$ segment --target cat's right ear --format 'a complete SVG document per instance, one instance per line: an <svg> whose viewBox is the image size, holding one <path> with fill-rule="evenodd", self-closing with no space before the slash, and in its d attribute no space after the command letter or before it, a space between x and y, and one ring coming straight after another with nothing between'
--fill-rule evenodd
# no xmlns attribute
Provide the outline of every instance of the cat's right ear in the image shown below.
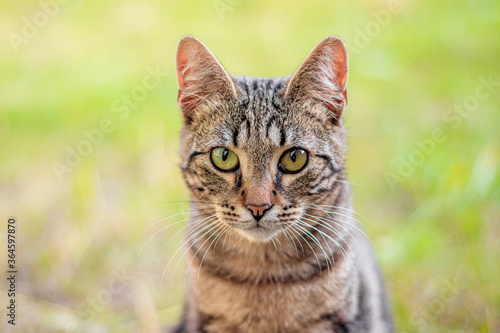
<svg viewBox="0 0 500 333"><path fill-rule="evenodd" d="M207 47L197 39L191 36L185 36L179 43L177 50L176 61L176 65L178 85L179 89L178 94L178 104L183 116L184 122L189 125L197 115L195 110L202 105L209 105L214 107L236 96L236 88L230 77Z"/></svg>

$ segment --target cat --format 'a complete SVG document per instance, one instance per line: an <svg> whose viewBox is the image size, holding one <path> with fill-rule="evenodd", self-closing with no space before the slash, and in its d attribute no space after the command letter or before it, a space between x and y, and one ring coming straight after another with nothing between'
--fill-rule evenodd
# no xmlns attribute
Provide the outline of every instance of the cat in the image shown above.
<svg viewBox="0 0 500 333"><path fill-rule="evenodd" d="M188 257L187 299L183 319L172 332L263 333L290 332L393 332L393 324L382 278L368 239L358 226L354 214L349 184L346 180L346 133L343 123L343 114L347 105L348 57L346 47L340 38L331 36L324 39L313 49L292 77L278 78L230 77L205 45L194 37L185 36L178 45L176 63L178 86L178 104L183 121L180 137L181 170L192 196L191 213L187 235Z"/></svg>

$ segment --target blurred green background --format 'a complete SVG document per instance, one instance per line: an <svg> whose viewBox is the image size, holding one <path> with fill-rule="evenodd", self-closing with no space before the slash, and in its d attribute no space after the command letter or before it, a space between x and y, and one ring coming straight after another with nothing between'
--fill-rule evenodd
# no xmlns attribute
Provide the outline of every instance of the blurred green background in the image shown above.
<svg viewBox="0 0 500 333"><path fill-rule="evenodd" d="M349 105L345 115L349 135L349 180L354 183L355 205L373 242L387 283L398 332L500 332L500 86L500 1L373 0L355 1L216 0L212 1L119 1L44 0L4 2L0 5L0 197L2 252L5 248L7 216L17 217L18 265L18 332L153 332L178 320L184 297L184 261L181 257L182 231L186 214L188 196L178 170L178 137L181 121L176 105L175 47L185 33L198 37L209 47L231 74L253 76L281 76L293 73L312 48L324 37L337 34L346 41L350 54ZM6 284L1 284L1 328L9 333L5 318ZM172 262L162 281L162 273L172 257ZM5 267L6 254L2 254L0 267ZM172 218L154 223L179 212Z"/></svg>

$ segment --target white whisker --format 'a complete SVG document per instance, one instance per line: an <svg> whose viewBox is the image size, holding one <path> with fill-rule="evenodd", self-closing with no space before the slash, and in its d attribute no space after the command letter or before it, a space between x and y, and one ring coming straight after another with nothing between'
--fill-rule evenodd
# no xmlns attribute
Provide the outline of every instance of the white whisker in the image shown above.
<svg viewBox="0 0 500 333"><path fill-rule="evenodd" d="M216 214L213 215L199 221L198 222L199 225L189 232L188 235L192 233L187 240L186 239L183 243L170 259L165 268L163 271L162 276L161 282L163 285L163 282L165 274L169 267L172 261L180 250L182 250L184 247L191 239L211 226L211 223L217 219ZM196 231L195 234L191 232Z"/></svg>
<svg viewBox="0 0 500 333"><path fill-rule="evenodd" d="M330 266L333 268L334 267L332 262L331 262L330 258L317 238L311 233L306 229L300 225L296 226L306 232L306 236L308 236L321 250L322 251L327 264L328 275L330 276L331 275ZM312 227L310 225L298 219L297 223L299 223L308 227Z"/></svg>

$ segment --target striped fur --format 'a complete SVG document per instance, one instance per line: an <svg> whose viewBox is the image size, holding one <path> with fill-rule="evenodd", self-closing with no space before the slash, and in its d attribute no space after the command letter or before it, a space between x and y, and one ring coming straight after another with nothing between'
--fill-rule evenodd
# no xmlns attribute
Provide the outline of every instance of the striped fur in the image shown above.
<svg viewBox="0 0 500 333"><path fill-rule="evenodd" d="M292 77L276 78L230 77L206 47L196 39L188 36L180 42L177 55L179 90L179 105L184 121L181 136L180 152L183 175L192 194L192 217L188 226L188 295L183 320L173 332L270 332L392 332L392 322L381 277L368 240L360 230L353 214L350 189L345 176L346 135L342 119L347 102L347 54L341 39L329 36L316 47ZM280 157L287 149L299 147L308 151L308 161L305 169L296 174L282 173L278 167ZM235 172L223 172L216 169L210 161L210 150L215 147L226 147L238 155L240 166ZM250 204L269 204L270 208L258 222L244 205Z"/></svg>

